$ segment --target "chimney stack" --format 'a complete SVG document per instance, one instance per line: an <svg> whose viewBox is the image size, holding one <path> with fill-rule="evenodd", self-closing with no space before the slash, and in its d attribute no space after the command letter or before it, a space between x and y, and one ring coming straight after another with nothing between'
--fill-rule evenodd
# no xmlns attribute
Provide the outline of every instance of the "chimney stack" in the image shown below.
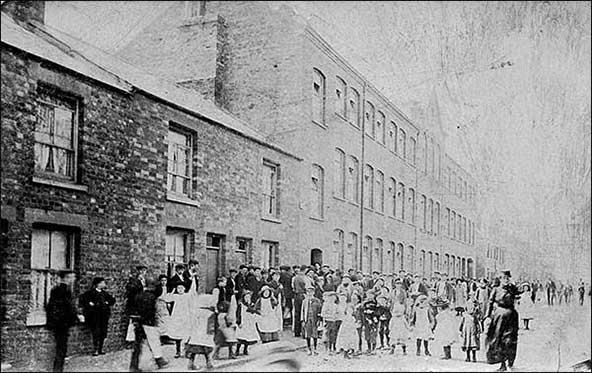
<svg viewBox="0 0 592 373"><path fill-rule="evenodd" d="M16 21L26 26L28 24L33 24L37 23L44 24L45 12L45 1L14 0L12 1L2 1L2 12L7 14Z"/></svg>

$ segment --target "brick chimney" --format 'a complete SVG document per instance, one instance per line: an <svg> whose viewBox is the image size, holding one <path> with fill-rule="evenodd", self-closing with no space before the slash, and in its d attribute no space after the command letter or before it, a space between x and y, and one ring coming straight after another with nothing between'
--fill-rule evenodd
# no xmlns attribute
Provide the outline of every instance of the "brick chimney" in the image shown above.
<svg viewBox="0 0 592 373"><path fill-rule="evenodd" d="M45 1L11 0L13 1L3 1L1 6L3 12L7 14L16 21L25 26L36 23L44 24L45 14Z"/></svg>

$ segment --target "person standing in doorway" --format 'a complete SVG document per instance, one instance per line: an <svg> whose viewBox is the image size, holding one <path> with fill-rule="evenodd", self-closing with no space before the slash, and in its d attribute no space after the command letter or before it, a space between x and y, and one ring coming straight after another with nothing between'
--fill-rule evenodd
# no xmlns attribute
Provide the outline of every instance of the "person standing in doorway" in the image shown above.
<svg viewBox="0 0 592 373"><path fill-rule="evenodd" d="M72 287L76 279L76 275L71 271L59 271L59 283L51 290L49 299L46 306L47 326L53 333L55 338L56 348L53 369L54 372L62 372L67 351L67 346L70 327L83 320L82 316L78 316L72 299Z"/></svg>
<svg viewBox="0 0 592 373"><path fill-rule="evenodd" d="M106 280L102 277L96 277L93 281L91 289L80 296L80 305L83 309L86 324L89 326L92 335L94 351L94 356L103 355L103 344L107 334L108 328L108 324L111 314L111 308L115 303L115 298L106 291Z"/></svg>

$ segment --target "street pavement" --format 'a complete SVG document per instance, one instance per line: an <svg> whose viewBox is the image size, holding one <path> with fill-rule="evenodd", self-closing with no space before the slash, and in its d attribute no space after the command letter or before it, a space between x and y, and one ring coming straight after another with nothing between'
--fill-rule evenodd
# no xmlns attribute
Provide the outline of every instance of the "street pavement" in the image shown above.
<svg viewBox="0 0 592 373"><path fill-rule="evenodd" d="M590 298L586 296L586 304L582 306L575 304L549 307L545 305L537 306L535 318L531 323L531 330L520 329L515 371L572 371L571 366L576 363L590 358L591 344L591 313ZM484 347L477 353L477 363L464 362L465 354L458 345L453 345L452 352L453 360L440 360L442 349L436 342L430 344L431 357L415 356L415 345L408 346L408 356L402 356L399 348L394 355L389 355L388 350L379 350L373 355L362 354L349 359L340 354L329 355L319 342L319 356L308 356L303 338L293 338L291 331L287 330L280 334L280 340L292 343L298 350L293 354L301 363L303 371L319 372L324 371L377 371L472 372L493 372L500 366L486 364ZM65 371L76 372L128 372L131 350L123 350L96 357L92 356L74 356L67 359ZM258 345L250 347L251 355L248 360L242 356L235 360L227 359L227 348L222 349L221 354L222 360L214 360L215 371L241 371L248 368L247 361L254 359ZM175 345L164 345L164 356L171 364L158 372L187 371L187 358L174 359ZM157 371L156 365L150 358L150 351L144 348L139 366L144 370ZM202 357L197 357L196 364L203 367L205 363ZM3 370L9 372L13 369Z"/></svg>

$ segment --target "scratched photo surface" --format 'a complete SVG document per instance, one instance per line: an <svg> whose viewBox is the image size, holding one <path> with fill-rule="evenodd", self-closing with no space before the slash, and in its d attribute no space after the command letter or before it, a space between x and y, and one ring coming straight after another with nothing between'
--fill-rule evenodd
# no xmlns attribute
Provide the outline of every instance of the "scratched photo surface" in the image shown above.
<svg viewBox="0 0 592 373"><path fill-rule="evenodd" d="M439 1L13 1L1 1L1 266L1 371L276 371L463 371L591 371L591 2L535 1Z"/></svg>

